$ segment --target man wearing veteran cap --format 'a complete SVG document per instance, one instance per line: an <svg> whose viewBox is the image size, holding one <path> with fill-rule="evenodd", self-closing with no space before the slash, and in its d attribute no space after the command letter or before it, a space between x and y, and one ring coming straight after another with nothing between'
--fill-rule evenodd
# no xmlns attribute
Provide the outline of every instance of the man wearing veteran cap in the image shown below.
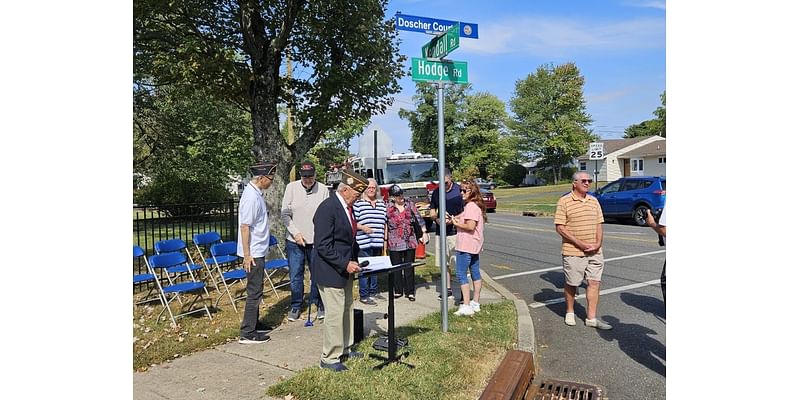
<svg viewBox="0 0 800 400"><path fill-rule="evenodd" d="M315 165L309 161L304 161L299 167L300 180L289 183L286 187L281 208L281 219L287 230L286 247L290 273L291 299L291 307L288 317L289 321L297 321L303 307L305 263L310 265L314 242L314 224L312 218L322 201L329 197L329 192L327 186L317 183L315 179ZM309 302L317 306L317 318L324 319L325 312L312 274Z"/></svg>
<svg viewBox="0 0 800 400"><path fill-rule="evenodd" d="M323 344L320 367L339 372L347 369L342 362L349 358L363 357L363 354L350 350L354 342L353 327L353 274L361 271L357 259L360 249L355 239L357 228L356 220L353 214L352 205L368 187L368 179L349 169L344 169L342 173L342 180L337 189L335 195L324 200L319 206L313 218L314 228L314 249L311 264L311 272L318 286L321 297L326 309L326 317L323 329Z"/></svg>
<svg viewBox="0 0 800 400"><path fill-rule="evenodd" d="M269 188L273 183L276 167L274 163L266 162L261 162L250 167L250 171L253 177L245 188L241 196L238 209L239 227L237 246L237 255L243 258L243 266L246 272L247 280L246 290L247 294L245 307L240 328L240 336L239 343L247 344L267 342L271 337L263 333L264 327L259 327L259 308L263 293L265 257L268 253L270 232L269 227L269 212L263 197L263 191Z"/></svg>

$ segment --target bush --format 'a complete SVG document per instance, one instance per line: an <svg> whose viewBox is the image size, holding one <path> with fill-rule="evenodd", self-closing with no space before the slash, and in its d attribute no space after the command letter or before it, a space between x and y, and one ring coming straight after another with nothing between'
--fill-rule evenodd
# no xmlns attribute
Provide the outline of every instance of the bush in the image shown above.
<svg viewBox="0 0 800 400"><path fill-rule="evenodd" d="M179 215L193 215L206 213L218 205L208 203L217 203L224 202L231 197L224 184L207 179L197 178L193 179L175 176L157 176L150 184L136 192L134 198L135 202L141 204L164 205L161 210L172 216Z"/></svg>
<svg viewBox="0 0 800 400"><path fill-rule="evenodd" d="M517 188L521 184L527 173L527 169L523 166L519 164L509 164L503 169L501 179L511 185Z"/></svg>

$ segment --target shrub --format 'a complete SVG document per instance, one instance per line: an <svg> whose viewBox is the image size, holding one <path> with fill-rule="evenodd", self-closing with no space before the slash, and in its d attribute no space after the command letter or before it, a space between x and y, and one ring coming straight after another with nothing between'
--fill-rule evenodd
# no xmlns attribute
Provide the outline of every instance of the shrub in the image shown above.
<svg viewBox="0 0 800 400"><path fill-rule="evenodd" d="M141 204L164 205L161 210L172 216L179 215L193 215L206 213L218 205L209 203L218 203L226 201L231 195L222 183L206 178L190 178L166 175L168 176L156 176L150 184L136 192L134 202Z"/></svg>
<svg viewBox="0 0 800 400"><path fill-rule="evenodd" d="M509 164L503 169L501 179L511 185L517 187L521 184L527 173L527 169L523 166L519 164Z"/></svg>

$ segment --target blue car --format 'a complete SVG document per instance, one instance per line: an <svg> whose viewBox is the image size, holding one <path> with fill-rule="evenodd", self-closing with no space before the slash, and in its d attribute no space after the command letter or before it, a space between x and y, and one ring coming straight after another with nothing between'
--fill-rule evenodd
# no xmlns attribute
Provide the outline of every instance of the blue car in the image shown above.
<svg viewBox="0 0 800 400"><path fill-rule="evenodd" d="M666 178L655 176L627 176L619 179L604 186L596 192L589 192L598 199L603 211L604 219L631 219L639 226L646 226L646 210L650 209L654 216L659 215L664 207L666 196Z"/></svg>

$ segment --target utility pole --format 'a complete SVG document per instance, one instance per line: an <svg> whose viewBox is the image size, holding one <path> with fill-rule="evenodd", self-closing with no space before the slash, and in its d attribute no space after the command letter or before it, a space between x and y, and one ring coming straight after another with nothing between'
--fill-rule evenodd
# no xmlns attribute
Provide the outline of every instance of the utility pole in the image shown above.
<svg viewBox="0 0 800 400"><path fill-rule="evenodd" d="M293 128L293 124L292 109L291 104L287 104L287 143L290 145L294 143L295 139ZM290 81L292 78L292 70L291 55L287 51L287 81ZM295 171L294 165L292 165L289 175L289 180L291 181L296 180ZM293 91L290 88L290 96L293 95Z"/></svg>

